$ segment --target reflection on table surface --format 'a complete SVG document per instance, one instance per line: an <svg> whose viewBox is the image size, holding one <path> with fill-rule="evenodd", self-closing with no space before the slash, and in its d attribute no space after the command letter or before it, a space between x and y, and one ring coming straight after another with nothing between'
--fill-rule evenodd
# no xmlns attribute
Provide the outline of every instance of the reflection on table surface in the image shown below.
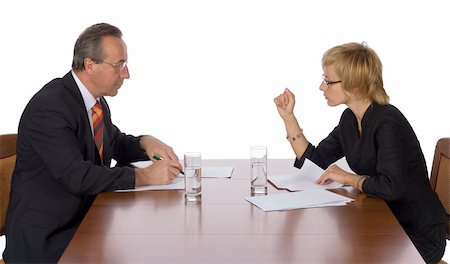
<svg viewBox="0 0 450 264"><path fill-rule="evenodd" d="M185 204L183 190L168 190L121 193L103 193L99 195L61 259L60 263L423 263L422 259L405 233L383 200L371 198L351 188L341 188L332 191L356 200L346 206L299 209L286 211L264 212L243 199L250 195L249 160L202 160L202 166L234 166L232 178L206 178L202 180L202 204ZM282 174L292 166L293 160L268 160L268 173ZM268 194L287 192L268 185Z"/></svg>

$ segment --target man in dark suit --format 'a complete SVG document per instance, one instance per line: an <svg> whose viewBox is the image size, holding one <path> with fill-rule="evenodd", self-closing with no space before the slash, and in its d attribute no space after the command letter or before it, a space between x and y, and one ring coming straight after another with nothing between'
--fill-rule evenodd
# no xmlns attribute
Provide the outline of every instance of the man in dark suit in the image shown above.
<svg viewBox="0 0 450 264"><path fill-rule="evenodd" d="M75 44L72 70L62 78L54 79L42 88L30 101L23 112L18 129L17 162L12 181L11 194L6 223L6 248L2 256L6 263L56 263L59 259L96 196L100 192L134 188L140 185L154 185L170 183L182 169L178 159L172 148L152 136L133 136L122 133L111 121L109 108L103 96L115 96L125 79L129 78L127 63L127 49L120 30L112 25L101 23L89 27L80 35ZM119 164L124 164L134 161L150 159L155 156L162 157L147 168L139 169L127 167L118 167L110 168L112 158ZM92 108L98 102L102 111L96 117L91 116L98 111Z"/></svg>

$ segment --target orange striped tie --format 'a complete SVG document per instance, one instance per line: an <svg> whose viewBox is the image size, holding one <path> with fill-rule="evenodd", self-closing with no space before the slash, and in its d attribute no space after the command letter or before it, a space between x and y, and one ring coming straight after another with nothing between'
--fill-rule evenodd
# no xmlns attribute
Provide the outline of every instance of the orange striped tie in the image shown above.
<svg viewBox="0 0 450 264"><path fill-rule="evenodd" d="M103 112L101 104L100 104L98 100L92 109L92 114L94 133L94 140L101 158L101 159L103 163L103 131L104 127L103 118Z"/></svg>

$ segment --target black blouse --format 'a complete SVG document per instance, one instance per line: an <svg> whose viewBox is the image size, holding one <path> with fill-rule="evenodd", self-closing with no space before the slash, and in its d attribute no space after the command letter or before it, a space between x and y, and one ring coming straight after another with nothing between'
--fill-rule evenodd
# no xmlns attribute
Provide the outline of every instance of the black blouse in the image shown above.
<svg viewBox="0 0 450 264"><path fill-rule="evenodd" d="M431 189L425 160L418 140L410 124L399 110L391 105L384 105L372 104L365 113L362 119L362 133L359 135L356 117L350 109L345 110L337 127L316 147L310 144L302 157L296 160L294 166L299 168L303 165L304 159L308 158L324 169L337 160L345 156L350 167L356 174L369 176L364 182L362 188L367 195L384 199L405 230L410 234L414 234L424 227L429 225L446 222L448 217L435 192Z"/></svg>

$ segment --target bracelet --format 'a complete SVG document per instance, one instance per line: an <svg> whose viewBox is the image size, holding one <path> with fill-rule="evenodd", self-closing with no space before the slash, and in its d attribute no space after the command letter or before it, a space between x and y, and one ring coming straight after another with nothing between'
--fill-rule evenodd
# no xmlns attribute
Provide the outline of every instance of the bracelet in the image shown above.
<svg viewBox="0 0 450 264"><path fill-rule="evenodd" d="M360 178L358 178L355 184L354 188L359 190L362 191L362 186L360 186L360 183L361 181L366 179L366 176L360 176Z"/></svg>
<svg viewBox="0 0 450 264"><path fill-rule="evenodd" d="M299 139L300 139L303 134L303 129L300 129L300 132L299 132L293 137L292 138L287 135L286 138L289 142L293 142Z"/></svg>

